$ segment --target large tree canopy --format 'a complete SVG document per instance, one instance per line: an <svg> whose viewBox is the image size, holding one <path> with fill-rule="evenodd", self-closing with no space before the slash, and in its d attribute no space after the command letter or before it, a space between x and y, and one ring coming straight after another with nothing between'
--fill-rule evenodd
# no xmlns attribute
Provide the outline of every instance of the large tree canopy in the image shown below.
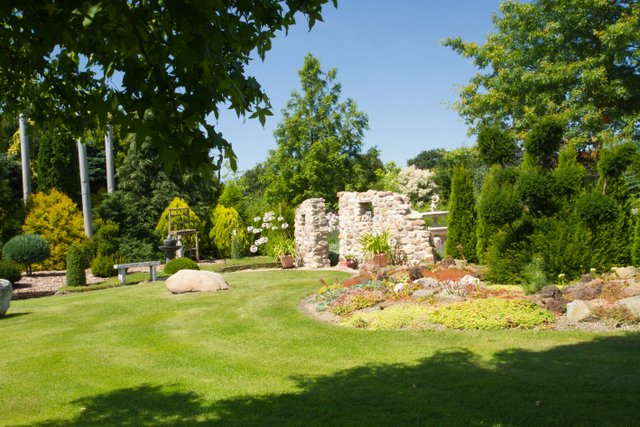
<svg viewBox="0 0 640 427"><path fill-rule="evenodd" d="M227 105L239 115L250 114L264 122L266 116L271 114L268 98L254 78L245 75L245 67L255 52L263 59L277 31L286 30L295 23L297 13L304 14L310 27L321 18L322 6L330 0L171 0L163 1L137 0L94 2L76 0L20 1L0 1L0 111L25 112L38 123L63 124L75 135L82 135L86 129L104 129L108 119L124 133L135 133L141 142L150 139L168 166L179 159L184 165L203 165L212 149L229 158L235 168L235 158L231 146L206 120L217 115L222 105Z"/></svg>
<svg viewBox="0 0 640 427"><path fill-rule="evenodd" d="M295 205L310 197L323 197L330 204L337 204L337 191L352 190L359 191L365 189L377 180L375 171L384 168L374 147L366 153L361 152L364 133L368 128L368 116L357 109L355 101L349 98L345 101L340 101L341 85L335 82L337 73L335 68L325 73L321 69L319 60L308 54L299 73L303 93L294 91L283 112L283 118L274 133L278 148L270 152L262 179L267 186L266 195L270 201L285 201Z"/></svg>
<svg viewBox="0 0 640 427"><path fill-rule="evenodd" d="M481 69L462 90L457 107L472 128L484 123L507 125L520 141L540 116L557 115L567 126L565 137L579 146L600 145L605 142L638 138L640 133L640 3L636 0L534 0L530 2L520 2L509 0L500 5L501 15L493 18L497 32L488 35L486 42L482 46L456 38L448 39L443 42L465 57L472 58L475 65Z"/></svg>

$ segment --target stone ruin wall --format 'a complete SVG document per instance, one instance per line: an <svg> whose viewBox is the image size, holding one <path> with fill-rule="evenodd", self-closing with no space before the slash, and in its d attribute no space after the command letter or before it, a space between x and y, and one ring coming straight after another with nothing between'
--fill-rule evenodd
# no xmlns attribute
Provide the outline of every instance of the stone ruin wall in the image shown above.
<svg viewBox="0 0 640 427"><path fill-rule="evenodd" d="M321 268L330 266L328 242L327 240L328 230L328 221L326 217L324 199L320 198L306 199L296 210L295 221L295 243L299 261L303 266L313 268Z"/></svg>
<svg viewBox="0 0 640 427"><path fill-rule="evenodd" d="M367 233L388 231L397 243L397 247L406 258L409 263L414 264L422 262L435 262L435 250L431 244L430 234L421 214L412 210L408 197L397 193L375 191L371 190L364 193L348 192L339 192L340 247L339 258L344 259L346 255L354 255L359 261L363 261L364 256L360 242L361 237Z"/></svg>
<svg viewBox="0 0 640 427"><path fill-rule="evenodd" d="M339 224L340 242L339 253L340 259L344 260L346 255L353 255L361 262L365 261L360 240L365 233L388 231L397 243L397 247L409 263L414 264L422 262L435 262L435 249L431 243L431 236L421 214L412 210L408 197L397 193L370 190L364 193L350 192L339 192ZM304 266L314 268L328 267L330 264L328 242L329 225L326 216L324 198L307 199L297 208L295 222L295 243L299 261Z"/></svg>

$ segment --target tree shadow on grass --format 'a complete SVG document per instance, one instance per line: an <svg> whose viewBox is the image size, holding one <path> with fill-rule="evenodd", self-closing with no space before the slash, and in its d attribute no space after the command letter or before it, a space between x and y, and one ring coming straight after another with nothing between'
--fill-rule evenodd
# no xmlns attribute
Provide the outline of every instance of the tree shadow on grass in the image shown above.
<svg viewBox="0 0 640 427"><path fill-rule="evenodd" d="M145 426L211 425L216 426L317 426L460 425L471 426L494 425L516 426L531 425L582 425L604 426L639 425L638 406L640 402L640 334L601 338L591 342L558 347L543 352L535 352L517 349L501 352L490 362L483 361L466 349L447 349L411 365L379 365L359 367L316 378L296 378L299 392L275 395L252 396L207 402L194 393L170 391L160 387L144 386L86 398L74 402L86 408L76 419L40 423L44 426L132 425Z"/></svg>

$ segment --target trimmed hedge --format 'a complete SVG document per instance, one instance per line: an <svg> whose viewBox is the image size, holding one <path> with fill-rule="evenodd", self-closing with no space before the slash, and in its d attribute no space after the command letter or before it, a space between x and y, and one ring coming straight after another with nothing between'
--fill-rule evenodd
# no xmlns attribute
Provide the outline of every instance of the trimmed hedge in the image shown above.
<svg viewBox="0 0 640 427"><path fill-rule="evenodd" d="M68 286L86 286L86 281L85 269L86 265L86 257L85 248L81 245L74 244L69 247L67 254L66 284Z"/></svg>

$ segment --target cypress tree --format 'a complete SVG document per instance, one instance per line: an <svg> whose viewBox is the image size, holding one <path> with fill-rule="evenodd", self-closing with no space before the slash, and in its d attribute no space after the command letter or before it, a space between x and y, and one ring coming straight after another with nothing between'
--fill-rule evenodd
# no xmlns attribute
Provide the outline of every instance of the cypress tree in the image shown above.
<svg viewBox="0 0 640 427"><path fill-rule="evenodd" d="M463 257L469 261L473 262L477 262L476 249L476 212L471 175L463 164L453 169L451 192L451 197L448 221L448 234L445 248L446 254L455 258Z"/></svg>

